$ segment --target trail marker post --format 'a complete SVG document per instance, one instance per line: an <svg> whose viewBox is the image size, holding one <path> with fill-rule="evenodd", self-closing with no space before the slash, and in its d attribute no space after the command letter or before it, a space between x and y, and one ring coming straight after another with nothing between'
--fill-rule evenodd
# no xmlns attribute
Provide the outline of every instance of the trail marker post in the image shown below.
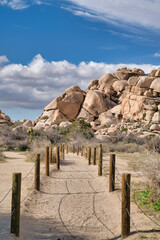
<svg viewBox="0 0 160 240"><path fill-rule="evenodd" d="M115 190L115 154L110 154L110 161L109 176L109 192L111 192Z"/></svg>
<svg viewBox="0 0 160 240"><path fill-rule="evenodd" d="M129 189L131 176L130 174L125 174L125 172L122 176L122 212L121 229L121 237L124 238L128 237L130 234L130 187Z"/></svg>
<svg viewBox="0 0 160 240"><path fill-rule="evenodd" d="M14 233L16 237L19 237L20 227L20 206L21 190L21 173L13 173L12 180L12 199L11 216L11 232L13 235Z"/></svg>
<svg viewBox="0 0 160 240"><path fill-rule="evenodd" d="M36 155L35 166L35 190L39 191L40 189L40 154L38 154Z"/></svg>

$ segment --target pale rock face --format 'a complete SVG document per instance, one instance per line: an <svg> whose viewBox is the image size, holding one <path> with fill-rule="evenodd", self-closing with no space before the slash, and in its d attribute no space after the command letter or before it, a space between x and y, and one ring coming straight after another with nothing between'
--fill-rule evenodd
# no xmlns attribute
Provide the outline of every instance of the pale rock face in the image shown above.
<svg viewBox="0 0 160 240"><path fill-rule="evenodd" d="M107 135L111 136L115 136L119 133L119 129L116 127L110 127L108 130Z"/></svg>
<svg viewBox="0 0 160 240"><path fill-rule="evenodd" d="M160 77L160 68L158 69L157 69L155 73L155 77Z"/></svg>
<svg viewBox="0 0 160 240"><path fill-rule="evenodd" d="M115 116L117 118L121 118L122 116L122 106L120 105L118 105L114 107L110 110L113 116Z"/></svg>
<svg viewBox="0 0 160 240"><path fill-rule="evenodd" d="M133 76L128 79L128 84L132 86L136 86L136 85L138 81L138 77Z"/></svg>
<svg viewBox="0 0 160 240"><path fill-rule="evenodd" d="M27 130L28 128L25 126L23 125L19 125L21 126L18 126L12 129L13 132L22 132Z"/></svg>
<svg viewBox="0 0 160 240"><path fill-rule="evenodd" d="M86 118L88 122L90 122L94 121L94 116L92 115L87 111L83 108L81 108L81 110L78 116L76 117L78 118L83 117L81 118Z"/></svg>
<svg viewBox="0 0 160 240"><path fill-rule="evenodd" d="M127 85L128 87L128 82L125 80L118 80L120 81L116 81L113 83L113 87L114 91L119 92L123 91L124 90Z"/></svg>
<svg viewBox="0 0 160 240"><path fill-rule="evenodd" d="M105 74L101 76L99 80L99 84L100 86L103 85L108 85L113 84L114 81L116 81L115 77L111 74Z"/></svg>
<svg viewBox="0 0 160 240"><path fill-rule="evenodd" d="M72 125L72 123L68 121L64 121L66 122L61 122L59 125L60 128L65 128L71 125Z"/></svg>
<svg viewBox="0 0 160 240"><path fill-rule="evenodd" d="M154 114L154 115L152 119L152 122L155 123L159 123L160 121L160 112L159 111L155 113Z"/></svg>
<svg viewBox="0 0 160 240"><path fill-rule="evenodd" d="M159 93L160 93L160 78L157 78L151 83L150 88Z"/></svg>
<svg viewBox="0 0 160 240"><path fill-rule="evenodd" d="M142 96L138 96L134 95L135 99L136 100L132 100L130 97L130 95L129 95L123 99L122 102L122 112L123 118L127 119L131 119L135 120L139 119L143 119L143 105L145 98Z"/></svg>
<svg viewBox="0 0 160 240"><path fill-rule="evenodd" d="M100 121L101 125L102 126L106 124L109 124L114 121L111 119L113 119L113 115L111 111L109 110L100 114L98 120Z"/></svg>
<svg viewBox="0 0 160 240"><path fill-rule="evenodd" d="M0 110L0 126L1 124L4 125L2 124L12 125L12 123L10 117L5 114Z"/></svg>
<svg viewBox="0 0 160 240"><path fill-rule="evenodd" d="M50 103L44 108L44 111L55 110L57 109L57 106L58 102L62 101L65 95L66 94L63 94L59 96Z"/></svg>
<svg viewBox="0 0 160 240"><path fill-rule="evenodd" d="M99 80L99 90L105 92L106 94L110 94L110 95L114 92L113 87L112 88L114 82L118 80L111 74L104 74Z"/></svg>
<svg viewBox="0 0 160 240"><path fill-rule="evenodd" d="M155 75L157 71L157 69L153 69L149 75L153 77L155 77Z"/></svg>
<svg viewBox="0 0 160 240"><path fill-rule="evenodd" d="M87 89L88 90L92 89L90 90L96 90L96 87L98 89L99 80L93 80L89 85Z"/></svg>
<svg viewBox="0 0 160 240"><path fill-rule="evenodd" d="M27 127L33 127L32 121L28 120L23 124L23 125Z"/></svg>
<svg viewBox="0 0 160 240"><path fill-rule="evenodd" d="M152 119L155 112L153 111L146 111L146 113L145 120L149 122L151 122Z"/></svg>
<svg viewBox="0 0 160 240"><path fill-rule="evenodd" d="M138 79L137 85L135 86L142 88L148 88L149 89L151 84L155 78L153 77L144 76L140 76Z"/></svg>
<svg viewBox="0 0 160 240"><path fill-rule="evenodd" d="M48 124L49 125L55 121L60 120L68 120L68 118L61 113L59 109L58 109L54 111L54 114L49 117L45 122L45 124Z"/></svg>
<svg viewBox="0 0 160 240"><path fill-rule="evenodd" d="M87 94L83 104L83 108L89 112L89 113L95 117L98 117L101 113L106 111L114 106L114 103L110 100L104 97L106 95L99 91L95 91L89 90Z"/></svg>
<svg viewBox="0 0 160 240"><path fill-rule="evenodd" d="M152 124L150 128L150 130L155 131L153 130L159 131L160 129L160 125L158 124Z"/></svg>
<svg viewBox="0 0 160 240"><path fill-rule="evenodd" d="M133 68L132 71L132 72L138 74L136 75L141 75L141 76L145 75L144 71L141 69L137 68Z"/></svg>

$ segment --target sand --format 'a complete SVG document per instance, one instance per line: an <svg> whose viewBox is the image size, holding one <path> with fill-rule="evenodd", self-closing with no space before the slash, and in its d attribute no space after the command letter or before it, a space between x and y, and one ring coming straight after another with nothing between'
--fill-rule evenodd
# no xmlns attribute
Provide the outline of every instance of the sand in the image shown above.
<svg viewBox="0 0 160 240"><path fill-rule="evenodd" d="M15 239L27 240L36 239L70 240L74 239L85 240L94 240L121 239L121 181L120 177L117 172L116 189L118 190L109 194L108 187L108 175L99 177L97 166L90 165L89 167L85 158L70 153L65 156L65 160L61 162L61 166L60 171L56 170L56 166L50 165L50 176L48 177L41 173L41 186L40 193L34 190L30 191L30 187L33 186L34 176L33 177L34 169L22 182L22 201L28 193L28 195L21 207L21 216L20 237ZM0 163L0 200L11 186L11 172L22 172L23 177L29 172L34 163L25 162L25 156L18 153L6 153L10 158L4 163ZM157 232L159 228L147 218L141 212L137 207L134 202L131 202L131 216L141 236L147 239L160 239L160 232ZM0 206L0 229L1 227L0 239L14 239L9 235L10 217L10 210L11 192ZM117 166L120 174L127 170L127 163L122 159L117 159ZM134 226L131 221L131 235L126 239L141 239L136 231ZM107 170L109 162L108 158L104 158L104 164ZM137 179L138 177L135 172L132 172L133 178ZM41 170L44 168L42 164Z"/></svg>

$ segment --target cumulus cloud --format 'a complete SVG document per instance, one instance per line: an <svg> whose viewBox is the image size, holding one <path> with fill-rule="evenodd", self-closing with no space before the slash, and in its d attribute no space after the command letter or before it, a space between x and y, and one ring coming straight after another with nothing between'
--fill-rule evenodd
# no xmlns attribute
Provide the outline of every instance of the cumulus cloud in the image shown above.
<svg viewBox="0 0 160 240"><path fill-rule="evenodd" d="M111 22L116 24L120 21L124 23L132 24L134 25L152 28L152 27L155 28L159 29L160 27L159 23L160 19L159 8L160 10L160 1L158 0L140 0L142 1L136 0L129 1L127 0L120 0L116 1L110 0L98 0L100 1L94 0L66 0L69 2L75 5L68 7L69 10L73 12L73 14L85 17L94 18L107 22Z"/></svg>
<svg viewBox="0 0 160 240"><path fill-rule="evenodd" d="M159 54L158 52L154 54L154 57L160 57L160 52Z"/></svg>
<svg viewBox="0 0 160 240"><path fill-rule="evenodd" d="M49 5L51 4L45 1L35 0L0 0L0 5L5 6L7 6L13 9L14 10L18 10L27 8L31 6L32 5L40 5L42 4ZM55 0L50 0L51 2Z"/></svg>
<svg viewBox="0 0 160 240"><path fill-rule="evenodd" d="M8 58L5 56L0 56L0 66L2 63L6 63L9 62Z"/></svg>
<svg viewBox="0 0 160 240"><path fill-rule="evenodd" d="M154 65L146 64L142 65L130 64L117 64L97 63L92 61L88 63L82 62L78 65L72 64L65 60L63 61L53 61L49 62L44 59L39 53L33 59L28 65L16 64L8 64L0 68L0 105L2 108L11 108L15 107L32 109L39 109L44 107L51 101L60 94L64 92L65 89L71 86L76 85L80 86L81 88L85 90L90 82L94 79L99 79L102 74L109 73L114 73L117 69L125 66L129 68L133 68L135 67L143 69L147 73L153 69L159 67ZM9 60L5 57L1 55L0 60Z"/></svg>
<svg viewBox="0 0 160 240"><path fill-rule="evenodd" d="M0 0L0 5L4 6L5 5L15 10L23 9L28 7L30 5L26 3L29 1L25 0Z"/></svg>

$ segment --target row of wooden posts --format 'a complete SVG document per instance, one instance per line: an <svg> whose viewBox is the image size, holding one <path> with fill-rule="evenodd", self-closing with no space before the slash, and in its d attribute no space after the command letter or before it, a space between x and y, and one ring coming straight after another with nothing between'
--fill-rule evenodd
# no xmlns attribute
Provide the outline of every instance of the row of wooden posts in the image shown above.
<svg viewBox="0 0 160 240"><path fill-rule="evenodd" d="M20 203L21 193L21 173L13 173L12 197L12 201L11 222L11 233L19 237L20 228L20 209L21 201ZM122 208L121 231L121 237L124 238L130 235L130 230L130 182L131 174L122 174ZM78 156L81 149L81 155L88 159L88 165L92 163L96 166L96 155L97 149L93 147L92 152L90 147L86 148L80 147L75 148L75 145L72 146L72 153L77 153ZM109 192L115 191L115 164L116 166L115 158L115 154L110 154L109 181ZM35 178L34 182L35 186L35 190L40 191L40 154L37 154L35 161ZM49 167L53 160L52 147L45 147L45 175L49 177ZM56 161L57 169L60 170L60 158L64 160L65 146L61 145L56 147ZM102 176L102 167L103 161L102 150L102 146L100 143L98 154L98 176ZM66 152L68 155L69 150L67 144L66 148Z"/></svg>

